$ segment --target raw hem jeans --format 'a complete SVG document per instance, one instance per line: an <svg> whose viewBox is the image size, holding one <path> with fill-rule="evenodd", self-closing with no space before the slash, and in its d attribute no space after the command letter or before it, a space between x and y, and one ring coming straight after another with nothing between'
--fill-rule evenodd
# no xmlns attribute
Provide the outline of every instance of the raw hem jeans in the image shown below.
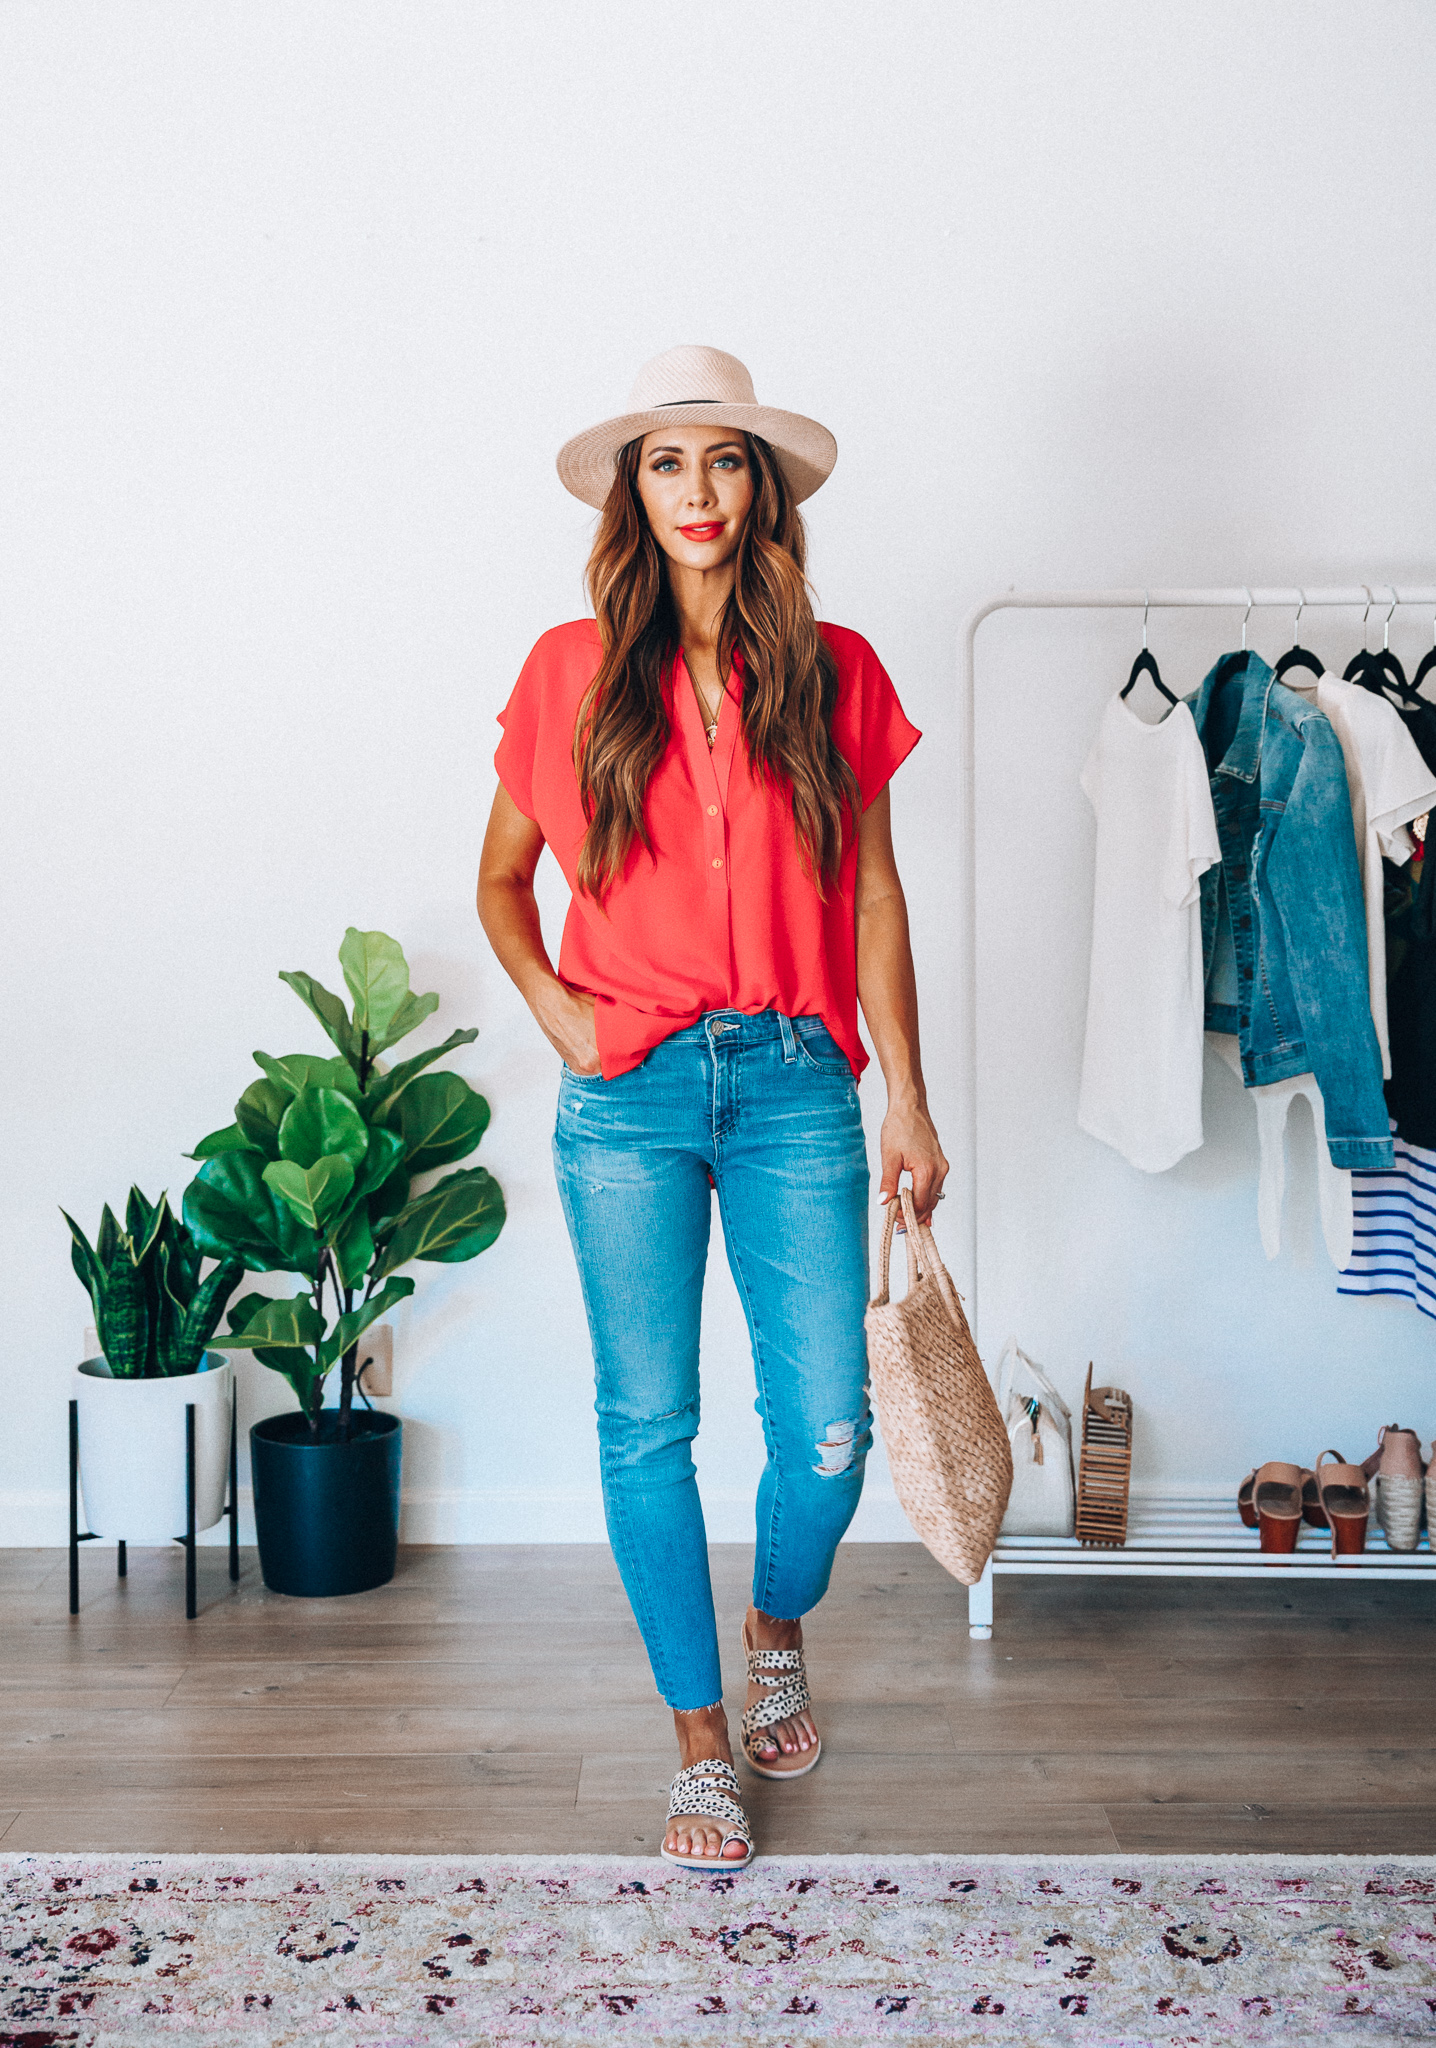
<svg viewBox="0 0 1436 2048"><path fill-rule="evenodd" d="M699 1424L699 1326L714 1184L731 1268L750 1330L767 1459L758 1491L753 1604L778 1618L797 1619L826 1591L835 1548L856 1509L871 1437L863 1318L867 1294L867 1164L856 1087L848 1062L820 1019L718 1011L658 1044L639 1067L612 1080L563 1072L554 1142L557 1179L582 1283L595 1360L601 1468L608 1535L663 1698L676 1709L710 1706L723 1695L705 1533L691 1449Z"/></svg>

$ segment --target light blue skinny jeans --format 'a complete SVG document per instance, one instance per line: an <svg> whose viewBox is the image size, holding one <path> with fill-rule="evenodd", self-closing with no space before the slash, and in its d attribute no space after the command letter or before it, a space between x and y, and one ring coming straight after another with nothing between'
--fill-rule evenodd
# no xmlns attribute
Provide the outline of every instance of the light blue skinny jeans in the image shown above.
<svg viewBox="0 0 1436 2048"><path fill-rule="evenodd" d="M757 1495L753 1604L776 1618L797 1619L818 1603L827 1588L834 1551L857 1506L871 1434L863 1318L867 1295L868 1170L856 1086L848 1062L820 1019L715 1011L656 1046L639 1067L613 1080L562 1073L554 1145L557 1180L582 1282L595 1359L601 1472L610 1541L663 1698L676 1709L691 1709L719 1702L722 1688L705 1530L691 1449L699 1424L699 1328L714 1182L730 1265L749 1325L767 1458Z"/></svg>

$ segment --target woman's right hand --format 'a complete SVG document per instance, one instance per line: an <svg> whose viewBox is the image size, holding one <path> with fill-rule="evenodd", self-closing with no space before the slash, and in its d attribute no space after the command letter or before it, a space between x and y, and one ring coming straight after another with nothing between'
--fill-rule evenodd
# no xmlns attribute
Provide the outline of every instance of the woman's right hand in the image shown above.
<svg viewBox="0 0 1436 2048"><path fill-rule="evenodd" d="M596 1076L601 1073L601 1062L596 1042L595 1021L595 997L556 982L541 1003L534 1006L534 1013L541 1028L570 1069L581 1075Z"/></svg>

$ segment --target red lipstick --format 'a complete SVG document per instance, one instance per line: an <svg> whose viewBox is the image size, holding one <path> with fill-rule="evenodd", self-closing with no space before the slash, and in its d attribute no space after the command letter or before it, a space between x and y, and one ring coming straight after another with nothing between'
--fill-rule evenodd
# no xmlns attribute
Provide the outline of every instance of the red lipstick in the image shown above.
<svg viewBox="0 0 1436 2048"><path fill-rule="evenodd" d="M724 529L725 522L719 521L694 524L680 527L679 531L687 538L696 542L706 542L716 539Z"/></svg>

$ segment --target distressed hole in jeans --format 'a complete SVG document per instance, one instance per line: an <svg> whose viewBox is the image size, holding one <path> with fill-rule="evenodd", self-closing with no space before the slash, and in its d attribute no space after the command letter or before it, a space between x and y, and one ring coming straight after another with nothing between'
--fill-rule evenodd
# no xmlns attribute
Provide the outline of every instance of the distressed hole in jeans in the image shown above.
<svg viewBox="0 0 1436 2048"><path fill-rule="evenodd" d="M821 1476L838 1476L848 1471L853 1461L857 1424L851 1420L831 1422L827 1425L824 1438L815 1445L821 1462L811 1468Z"/></svg>

